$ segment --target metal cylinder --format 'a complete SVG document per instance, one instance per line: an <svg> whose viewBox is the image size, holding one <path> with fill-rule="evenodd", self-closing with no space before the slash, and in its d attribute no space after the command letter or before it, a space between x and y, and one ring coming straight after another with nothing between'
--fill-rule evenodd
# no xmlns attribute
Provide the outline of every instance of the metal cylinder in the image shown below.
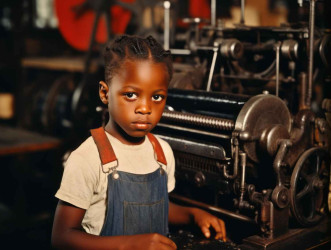
<svg viewBox="0 0 331 250"><path fill-rule="evenodd" d="M281 50L282 56L288 59L293 61L297 59L298 59L299 53L299 45L298 41L291 39L287 39L289 40L284 40L281 45Z"/></svg>
<svg viewBox="0 0 331 250"><path fill-rule="evenodd" d="M226 58L233 60L237 60L241 58L243 54L244 50L243 44L238 40L236 39L224 39L226 40L222 41L221 47L220 52L221 50L221 55Z"/></svg>
<svg viewBox="0 0 331 250"><path fill-rule="evenodd" d="M162 117L162 121L172 121L178 123L183 123L201 127L202 128L210 128L218 130L222 130L231 131L234 129L234 121L228 119L216 118L214 117L195 114L186 113L171 111L166 111L166 109L163 113Z"/></svg>
<svg viewBox="0 0 331 250"><path fill-rule="evenodd" d="M246 102L250 97L245 95L240 95L227 93L215 92L210 92L194 90L170 89L169 88L167 100L167 105L174 109L176 111L182 111L199 114L210 115L217 117L225 118L230 119L235 119Z"/></svg>

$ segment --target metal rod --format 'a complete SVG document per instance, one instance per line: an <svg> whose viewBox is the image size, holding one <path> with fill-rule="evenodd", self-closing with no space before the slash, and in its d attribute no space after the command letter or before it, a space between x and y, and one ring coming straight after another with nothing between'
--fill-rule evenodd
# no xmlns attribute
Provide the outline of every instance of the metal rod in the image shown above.
<svg viewBox="0 0 331 250"><path fill-rule="evenodd" d="M212 78L214 73L215 66L218 53L218 50L219 48L217 43L214 44L213 52L214 50L212 62L210 69L207 85L206 91L210 91L211 87Z"/></svg>
<svg viewBox="0 0 331 250"><path fill-rule="evenodd" d="M280 62L280 44L282 43L278 42L276 45L276 92L275 94L278 98L279 94L279 87L280 83L279 78L280 80L279 76Z"/></svg>
<svg viewBox="0 0 331 250"><path fill-rule="evenodd" d="M306 103L306 99L307 83L307 74L305 72L301 72L298 77L300 86L299 91L299 110L307 109Z"/></svg>
<svg viewBox="0 0 331 250"><path fill-rule="evenodd" d="M310 0L310 6L309 25L309 45L308 72L308 80L307 97L306 104L309 109L311 105L312 92L313 78L313 73L314 53L314 44L315 16L315 1L317 0Z"/></svg>
<svg viewBox="0 0 331 250"><path fill-rule="evenodd" d="M216 0L211 0L211 26L215 27L216 25Z"/></svg>
<svg viewBox="0 0 331 250"><path fill-rule="evenodd" d="M194 133L198 134L203 135L211 136L223 139L229 139L232 138L228 135L225 135L217 133L203 131L201 130L184 127L179 126L175 125L172 125L166 124L159 122L157 126L159 127L163 127L177 130Z"/></svg>
<svg viewBox="0 0 331 250"><path fill-rule="evenodd" d="M164 1L164 48L165 50L169 50L170 48L170 8L171 4L170 1Z"/></svg>
<svg viewBox="0 0 331 250"><path fill-rule="evenodd" d="M247 222L252 224L256 224L255 220L254 220L249 217L236 213L232 212L228 210L213 206L197 201L190 199L180 195L174 194L173 193L169 195L170 197L171 198L188 204L192 205L215 212L225 215L234 219L235 219Z"/></svg>
<svg viewBox="0 0 331 250"><path fill-rule="evenodd" d="M171 54L175 55L173 54L180 55L189 55L193 53L189 50L187 49L170 49L171 53Z"/></svg>
<svg viewBox="0 0 331 250"><path fill-rule="evenodd" d="M246 189L246 184L245 180L246 174L246 153L241 152L240 154L241 170L241 176L240 193L240 200L239 204L243 202L244 196Z"/></svg>
<svg viewBox="0 0 331 250"><path fill-rule="evenodd" d="M245 24L245 0L241 0L241 17L240 22L241 24Z"/></svg>
<svg viewBox="0 0 331 250"><path fill-rule="evenodd" d="M214 50L214 47L208 46L201 46L197 45L196 48L198 50L204 50L209 51L207 50L212 51Z"/></svg>

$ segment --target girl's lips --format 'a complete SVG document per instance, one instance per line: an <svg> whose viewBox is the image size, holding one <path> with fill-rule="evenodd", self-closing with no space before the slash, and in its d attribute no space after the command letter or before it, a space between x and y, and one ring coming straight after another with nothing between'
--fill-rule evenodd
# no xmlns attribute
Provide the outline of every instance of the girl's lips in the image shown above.
<svg viewBox="0 0 331 250"><path fill-rule="evenodd" d="M149 128L150 127L150 123L146 122L134 122L133 125L136 129L141 130L145 130Z"/></svg>

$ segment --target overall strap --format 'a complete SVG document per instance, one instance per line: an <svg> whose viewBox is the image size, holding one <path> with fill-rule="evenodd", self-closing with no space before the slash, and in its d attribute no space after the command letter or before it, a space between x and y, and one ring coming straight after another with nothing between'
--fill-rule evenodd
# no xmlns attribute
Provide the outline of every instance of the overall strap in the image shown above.
<svg viewBox="0 0 331 250"><path fill-rule="evenodd" d="M167 165L167 162L162 148L159 142L153 134L149 133L148 132L147 136L153 147L157 158L157 161L165 165Z"/></svg>
<svg viewBox="0 0 331 250"><path fill-rule="evenodd" d="M91 129L90 131L94 141L97 146L99 154L102 164L103 165L117 160L116 156L112 147L108 139L103 127L99 127L101 128Z"/></svg>
<svg viewBox="0 0 331 250"><path fill-rule="evenodd" d="M103 127L102 127L95 129L91 129L90 131L95 143L96 143L101 161L103 165L117 160L116 156L112 147L108 139ZM149 133L148 132L147 136L152 145L157 158L157 161L167 166L167 162L162 148L159 142L153 134Z"/></svg>

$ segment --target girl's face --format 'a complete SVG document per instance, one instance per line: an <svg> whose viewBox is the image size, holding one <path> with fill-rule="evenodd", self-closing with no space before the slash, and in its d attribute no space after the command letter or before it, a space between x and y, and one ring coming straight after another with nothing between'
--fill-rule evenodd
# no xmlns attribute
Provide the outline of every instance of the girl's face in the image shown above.
<svg viewBox="0 0 331 250"><path fill-rule="evenodd" d="M153 129L159 121L162 115L166 101L169 77L165 63L155 63L149 60L126 60L121 67L113 77L109 87L103 82L101 82L100 95L102 101L104 102L103 98L107 98L110 119L105 130L125 144L134 144L141 143L145 135ZM107 88L103 91L101 88Z"/></svg>

